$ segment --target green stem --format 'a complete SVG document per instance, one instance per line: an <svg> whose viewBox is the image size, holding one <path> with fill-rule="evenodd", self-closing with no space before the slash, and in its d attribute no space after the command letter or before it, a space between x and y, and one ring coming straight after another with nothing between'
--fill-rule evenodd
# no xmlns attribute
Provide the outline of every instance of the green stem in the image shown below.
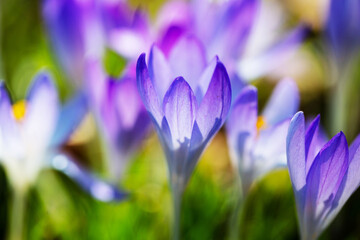
<svg viewBox="0 0 360 240"><path fill-rule="evenodd" d="M238 239L241 234L241 223L242 217L243 207L245 196L242 185L241 180L238 174L237 175L237 179L235 184L235 188L234 195L236 199L234 210L231 217L229 227L230 227L229 232L229 239L232 240Z"/></svg>
<svg viewBox="0 0 360 240"><path fill-rule="evenodd" d="M9 224L10 223L8 235L8 239L11 240L19 240L26 239L25 234L25 226L26 204L26 192L24 191L18 190L14 190L13 195L11 207L10 218Z"/></svg>
<svg viewBox="0 0 360 240"><path fill-rule="evenodd" d="M180 239L181 219L181 211L182 197L183 189L182 184L175 180L172 184L172 188L173 206L174 215L173 224L173 240L178 240Z"/></svg>

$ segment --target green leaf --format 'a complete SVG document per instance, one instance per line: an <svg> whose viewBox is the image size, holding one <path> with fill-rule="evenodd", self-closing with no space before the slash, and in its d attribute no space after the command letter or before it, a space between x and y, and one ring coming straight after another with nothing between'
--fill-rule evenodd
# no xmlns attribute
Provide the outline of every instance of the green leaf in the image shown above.
<svg viewBox="0 0 360 240"><path fill-rule="evenodd" d="M104 57L104 62L103 62L106 73L110 76L116 78L118 78L121 74L125 68L127 62L125 58L121 56L113 50L110 49L106 49Z"/></svg>

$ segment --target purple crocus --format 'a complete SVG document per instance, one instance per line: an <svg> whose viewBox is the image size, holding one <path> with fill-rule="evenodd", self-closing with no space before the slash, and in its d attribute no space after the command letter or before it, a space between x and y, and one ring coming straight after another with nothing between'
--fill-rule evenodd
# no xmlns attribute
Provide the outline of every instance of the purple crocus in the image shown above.
<svg viewBox="0 0 360 240"><path fill-rule="evenodd" d="M43 14L45 22L54 51L58 58L60 64L69 78L79 85L82 83L84 69L87 57L93 58L102 56L104 49L105 39L104 37L102 24L98 16L96 1L92 0L81 1L77 0L45 0L43 4Z"/></svg>
<svg viewBox="0 0 360 240"><path fill-rule="evenodd" d="M154 35L147 13L138 9L135 10L130 7L127 1L118 0L114 1L100 1L98 4L101 21L105 32L105 36L108 46L127 59L135 61L140 54L149 50L154 40Z"/></svg>
<svg viewBox="0 0 360 240"><path fill-rule="evenodd" d="M83 82L84 73L88 59L102 59L105 49L108 47L114 50L124 58L135 61L139 54L149 49L153 41L151 29L148 23L148 16L143 12L139 10L133 10L126 1L106 1L88 0L84 1L78 0L45 0L43 6L43 14L52 45L62 67L71 79L79 84Z"/></svg>
<svg viewBox="0 0 360 240"><path fill-rule="evenodd" d="M142 100L152 119L163 147L167 160L174 201L175 215L175 222L174 237L178 238L178 225L181 197L190 176L206 146L225 121L231 105L231 89L229 77L223 64L216 57L207 65L203 49L198 40L192 37L181 38L169 54L168 58L154 45L151 50L147 67L144 53L139 58L137 64L137 79L138 87Z"/></svg>
<svg viewBox="0 0 360 240"><path fill-rule="evenodd" d="M286 78L278 84L262 114L258 116L257 93L257 89L251 85L244 88L234 102L226 126L231 159L239 172L241 180L243 195L247 194L253 182L275 168L286 166L286 137L290 119L298 109L299 103L299 93L295 82Z"/></svg>
<svg viewBox="0 0 360 240"><path fill-rule="evenodd" d="M61 109L58 101L57 92L48 74L44 73L40 73L35 78L26 99L12 104L7 91L3 83L1 84L0 89L0 153L1 163L4 167L11 184L16 191L23 192L27 190L35 181L40 171L44 168L51 166L56 168L53 164L52 160L54 155L59 149L60 145L66 142L83 118L87 110L85 99L81 94L71 100ZM88 183L99 184L101 182L84 171L79 167L77 172L70 175L80 186L91 193L92 186ZM80 175L86 177L89 181L86 186L79 179ZM73 163L69 162L63 169ZM114 188L110 188L115 192L118 191Z"/></svg>
<svg viewBox="0 0 360 240"><path fill-rule="evenodd" d="M273 9L269 9L266 1L252 0L208 1L207 0L193 0L189 2L185 1L168 1L160 11L157 23L159 30L159 34L163 33L163 43L162 48L170 48L168 45L177 41L175 40L184 34L192 34L198 37L205 47L209 58L217 54L226 66L229 73L232 79L233 74L237 74L241 77L250 80L260 76L273 69L290 56L287 52L290 53L297 49L303 40L307 31L305 26L301 25L289 32L284 33L283 26L276 25L276 29L271 27L271 34L275 33L282 33L274 37L263 38L264 35L269 36L269 22L276 22L276 19L263 17L263 15L269 16ZM280 61L271 61L276 58ZM251 46L251 52L249 55L249 51Z"/></svg>
<svg viewBox="0 0 360 240"><path fill-rule="evenodd" d="M345 67L353 57L356 57L360 50L360 1L344 0L345 1L331 0L329 6L328 17L325 28L327 40L329 46L335 60L340 69Z"/></svg>
<svg viewBox="0 0 360 240"><path fill-rule="evenodd" d="M135 66L130 64L121 77L117 78L110 77L105 74L100 63L96 61L88 62L86 80L88 83L88 89L91 105L100 129L102 132L105 140L109 161L108 166L112 178L116 180L120 179L125 168L126 164L134 152L138 147L149 131L150 123L150 119L142 102L136 84L136 75Z"/></svg>
<svg viewBox="0 0 360 240"><path fill-rule="evenodd" d="M328 141L323 138L319 128L320 117L315 118L306 130L304 116L303 112L298 112L291 121L287 138L287 155L289 171L295 195L296 204L301 236L302 239L316 239L321 233L332 221L348 199L360 184L360 178L358 173L360 169L360 154L359 156L360 137L357 138L349 148L345 135L341 132L335 135L332 139Z"/></svg>

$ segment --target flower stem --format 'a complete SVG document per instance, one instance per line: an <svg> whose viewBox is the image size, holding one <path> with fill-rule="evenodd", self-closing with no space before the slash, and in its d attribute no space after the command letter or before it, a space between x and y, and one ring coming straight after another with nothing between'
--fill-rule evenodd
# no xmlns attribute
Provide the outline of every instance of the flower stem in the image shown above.
<svg viewBox="0 0 360 240"><path fill-rule="evenodd" d="M183 190L182 183L181 185L178 181L174 181L172 185L173 208L174 213L173 226L173 240L178 240L180 239L181 219L181 212L182 196Z"/></svg>
<svg viewBox="0 0 360 240"><path fill-rule="evenodd" d="M241 234L241 222L243 209L244 199L244 193L240 177L238 175L237 180L235 186L234 196L236 199L234 210L231 216L230 221L229 228L230 226L229 233L229 239L232 240L238 239Z"/></svg>
<svg viewBox="0 0 360 240"><path fill-rule="evenodd" d="M10 220L9 223L10 223L8 235L8 239L11 240L19 240L26 239L25 234L25 225L26 203L26 192L24 191L14 189L13 193L11 207L11 211L9 216Z"/></svg>

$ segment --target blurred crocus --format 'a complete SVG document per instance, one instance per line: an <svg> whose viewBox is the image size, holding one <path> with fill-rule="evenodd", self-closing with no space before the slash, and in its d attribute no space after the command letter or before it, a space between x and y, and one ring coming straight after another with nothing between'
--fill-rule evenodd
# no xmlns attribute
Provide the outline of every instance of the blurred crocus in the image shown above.
<svg viewBox="0 0 360 240"><path fill-rule="evenodd" d="M143 52L149 49L153 41L152 35L148 23L148 16L139 10L133 10L126 1L118 0L106 0L102 1L92 0L45 0L43 4L43 14L51 42L59 61L63 68L71 79L79 84L83 81L84 73L88 59L101 59L103 56L107 47L113 49L124 58L135 61L138 56Z"/></svg>
<svg viewBox="0 0 360 240"><path fill-rule="evenodd" d="M239 172L241 180L243 194L246 196L253 182L275 168L286 166L286 137L289 124L291 118L298 109L299 103L299 93L295 82L289 79L285 79L280 82L275 89L271 97L262 114L258 115L257 92L256 88L251 86L245 87L234 102L226 126L230 153L233 163L237 168Z"/></svg>
<svg viewBox="0 0 360 240"><path fill-rule="evenodd" d="M329 96L330 106L328 110L331 116L329 119L333 134L341 130L345 132L348 137L355 137L355 133L359 130L356 122L360 112L357 104L360 100L359 94L352 89L358 89L358 78L356 71L359 62L360 46L360 1L344 0L345 1L330 0L328 14L324 32L325 47L325 52L328 62L328 78L330 81L331 92Z"/></svg>
<svg viewBox="0 0 360 240"><path fill-rule="evenodd" d="M359 54L360 50L360 1L345 0L343 1L334 0L330 0L327 22L326 23L325 30L328 44L330 48L330 53L333 54L335 61L339 68L343 68L355 57Z"/></svg>
<svg viewBox="0 0 360 240"><path fill-rule="evenodd" d="M267 8L268 4L264 1L250 0L211 1L207 0L193 0L189 2L183 1L170 1L166 3L160 12L157 22L158 31L164 35L162 48L168 48L169 43L175 43L177 38L184 34L193 34L197 36L204 45L208 54L207 57L218 55L222 60L226 66L230 76L236 73L241 77L250 80L260 76L271 70L286 59L287 54L298 48L306 34L306 27L301 25L292 31L285 33L277 23L275 28L275 26L268 24L276 22L284 22L278 20L276 15L273 19L272 13L277 12L272 9ZM245 60L243 53L247 53ZM273 36L269 37L270 30ZM278 59L278 61L272 61L272 59ZM275 38L274 32L278 33ZM264 35L269 36L264 39ZM251 43L248 41L250 36Z"/></svg>
<svg viewBox="0 0 360 240"><path fill-rule="evenodd" d="M139 55L143 52L148 52L154 40L155 33L153 33L147 13L138 9L135 10L130 7L128 1L118 0L105 0L98 3L102 25L105 32L105 36L108 46L113 49L122 56L129 60L136 60Z"/></svg>
<svg viewBox="0 0 360 240"><path fill-rule="evenodd" d="M316 239L321 233L332 221L354 191L358 188L360 181L360 177L358 173L360 169L360 137L357 138L349 148L345 135L341 132L336 135L329 141L323 138L319 128L320 117L315 118L310 125L306 129L304 115L302 112L298 112L291 121L287 138L287 157L290 176L294 190L301 236L302 239Z"/></svg>
<svg viewBox="0 0 360 240"><path fill-rule="evenodd" d="M47 73L40 73L35 78L26 99L12 104L3 83L0 88L0 155L1 163L4 167L11 184L16 191L24 192L34 183L38 175L41 170L50 166L60 170L53 165L53 157L60 145L66 142L79 124L85 115L87 108L84 96L80 94L68 102L64 107L60 108L56 89ZM87 176L89 181L95 184L100 182L80 168L78 168L77 174L67 175L71 177L87 191L91 193L91 187L84 185L84 182L79 181L78 175Z"/></svg>
<svg viewBox="0 0 360 240"><path fill-rule="evenodd" d="M82 81L86 57L99 57L103 54L105 38L102 26L96 6L96 1L90 0L85 1L77 0L45 0L43 3L43 14L51 42L52 46L61 66L65 71L69 78L74 81L79 85Z"/></svg>
<svg viewBox="0 0 360 240"><path fill-rule="evenodd" d="M88 62L87 69L86 78L90 101L94 113L99 126L103 134L105 140L108 157L108 166L111 177L115 180L120 179L125 168L126 164L134 152L139 146L149 131L150 123L150 119L146 110L142 102L137 88L136 79L136 73L135 66L130 64L126 69L124 74L118 78L111 77L104 73L101 63L96 61Z"/></svg>
<svg viewBox="0 0 360 240"><path fill-rule="evenodd" d="M174 237L178 238L178 222L180 213L181 197L187 183L202 153L209 142L225 121L231 104L231 88L229 78L224 66L216 56L208 65L206 62L203 50L197 39L189 36L181 39L169 54L168 59L155 45L151 50L147 67L144 53L139 57L137 65L137 79L138 87L142 100L152 119L163 147L167 160L174 201L175 217Z"/></svg>

